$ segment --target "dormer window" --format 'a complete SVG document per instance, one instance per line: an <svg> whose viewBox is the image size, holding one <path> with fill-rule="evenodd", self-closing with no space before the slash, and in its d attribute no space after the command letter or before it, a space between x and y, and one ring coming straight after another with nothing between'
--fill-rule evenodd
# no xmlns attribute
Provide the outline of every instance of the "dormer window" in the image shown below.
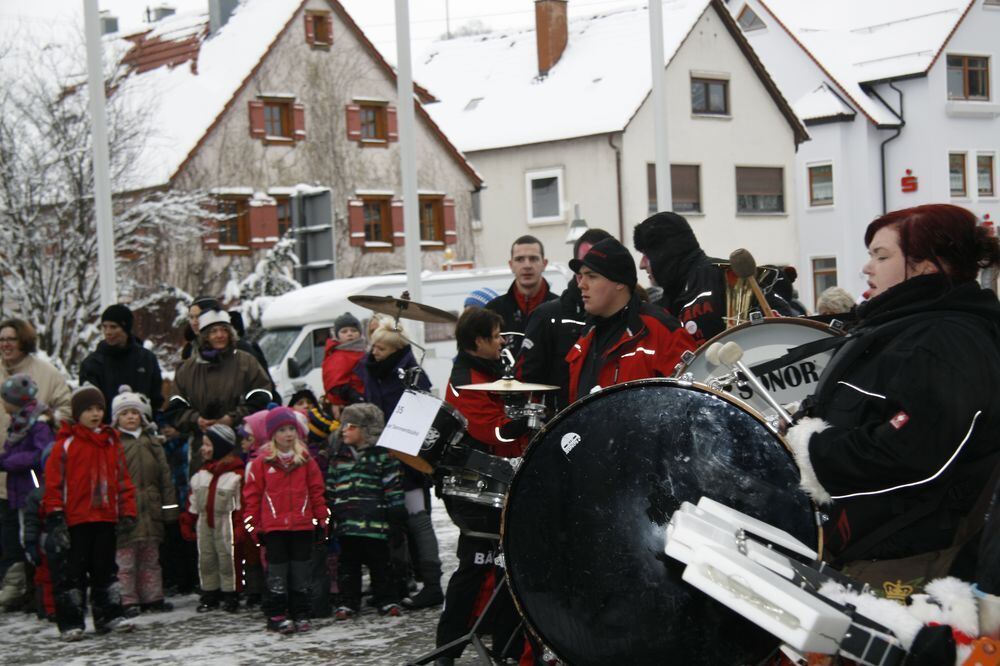
<svg viewBox="0 0 1000 666"><path fill-rule="evenodd" d="M737 21L741 28L745 32L749 32L766 28L766 24L762 20L752 9L749 5L745 5L738 15Z"/></svg>
<svg viewBox="0 0 1000 666"><path fill-rule="evenodd" d="M333 29L331 12L322 11L307 11L305 15L305 27L306 41L310 46L322 48L329 47L332 43L332 33Z"/></svg>

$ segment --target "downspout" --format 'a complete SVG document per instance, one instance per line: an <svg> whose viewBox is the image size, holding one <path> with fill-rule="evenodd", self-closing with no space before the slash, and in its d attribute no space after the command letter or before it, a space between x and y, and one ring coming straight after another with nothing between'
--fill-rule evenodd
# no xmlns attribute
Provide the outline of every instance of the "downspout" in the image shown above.
<svg viewBox="0 0 1000 666"><path fill-rule="evenodd" d="M608 143L615 153L616 182L617 198L618 228L618 236L621 243L626 244L625 233L623 211L622 179L621 164L621 149L615 145L613 140L614 134L608 134Z"/></svg>
<svg viewBox="0 0 1000 666"><path fill-rule="evenodd" d="M873 87L870 92L881 101L884 106L889 109L891 113L897 117L900 122L896 129L895 133L880 144L880 159L881 181L882 203L882 213L884 216L887 212L887 205L886 168L886 145L900 136L905 123L903 115L903 104L904 100L902 91L894 86L892 81L888 81L888 86L893 90L897 92L899 99L899 111L898 113L890 107Z"/></svg>

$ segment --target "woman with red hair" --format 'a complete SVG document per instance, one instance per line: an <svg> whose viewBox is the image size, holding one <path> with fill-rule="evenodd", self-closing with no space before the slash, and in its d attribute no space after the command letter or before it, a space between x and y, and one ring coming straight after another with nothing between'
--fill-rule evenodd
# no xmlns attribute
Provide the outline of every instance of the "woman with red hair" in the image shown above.
<svg viewBox="0 0 1000 666"><path fill-rule="evenodd" d="M855 576L882 588L887 580L918 589L922 578L952 573L972 580L975 569L975 548L1000 452L1000 307L996 294L975 282L979 270L1000 262L998 243L969 211L953 205L925 205L886 214L870 224L864 237L870 257L863 270L868 281L867 300L857 308L859 323L827 367L801 418L786 434L802 473L802 484L829 518L824 527L828 556Z"/></svg>

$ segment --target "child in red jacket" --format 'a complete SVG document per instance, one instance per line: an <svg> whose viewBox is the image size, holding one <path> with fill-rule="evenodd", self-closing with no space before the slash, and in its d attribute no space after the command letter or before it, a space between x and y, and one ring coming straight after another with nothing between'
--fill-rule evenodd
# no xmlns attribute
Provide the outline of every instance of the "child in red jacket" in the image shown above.
<svg viewBox="0 0 1000 666"><path fill-rule="evenodd" d="M334 417L338 417L343 407L364 400L365 389L362 379L354 370L356 365L366 355L365 341L361 334L361 322L348 311L336 318L334 325L334 339L327 340L322 368L322 376L325 395Z"/></svg>
<svg viewBox="0 0 1000 666"><path fill-rule="evenodd" d="M134 628L124 619L117 588L116 533L129 533L136 525L135 491L128 474L123 447L115 431L103 423L105 401L102 392L89 384L73 392L71 400L72 421L63 425L45 468L45 488L42 505L47 531L46 547L52 560L64 557L65 564L58 572L53 569L57 622L62 640L75 641L84 637L84 584L89 581L93 619L97 633L130 631Z"/></svg>
<svg viewBox="0 0 1000 666"><path fill-rule="evenodd" d="M324 498L324 482L320 471L305 445L306 429L301 417L291 408L277 407L269 411L266 420L267 444L247 467L244 490L245 524L247 532L259 539L266 548L267 560L267 590L263 606L268 619L267 629L285 634L308 631L310 627L308 616L310 604L310 568L313 543L325 541L329 514Z"/></svg>

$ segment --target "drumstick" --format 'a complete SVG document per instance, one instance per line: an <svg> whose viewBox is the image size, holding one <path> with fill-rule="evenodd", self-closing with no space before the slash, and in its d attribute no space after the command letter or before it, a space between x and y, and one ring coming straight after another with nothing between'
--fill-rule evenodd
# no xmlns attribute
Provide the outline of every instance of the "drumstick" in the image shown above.
<svg viewBox="0 0 1000 666"><path fill-rule="evenodd" d="M742 361L743 351L739 344L734 341L730 341L722 346L718 351L718 357L721 363L741 372L752 386L754 391L758 393L787 425L791 425L793 420L786 410L781 406L759 380Z"/></svg>
<svg viewBox="0 0 1000 666"><path fill-rule="evenodd" d="M730 265L737 277L747 279L765 317L774 317L775 315L764 295L756 279L757 266L754 258L750 252L743 247L732 252L730 256Z"/></svg>

